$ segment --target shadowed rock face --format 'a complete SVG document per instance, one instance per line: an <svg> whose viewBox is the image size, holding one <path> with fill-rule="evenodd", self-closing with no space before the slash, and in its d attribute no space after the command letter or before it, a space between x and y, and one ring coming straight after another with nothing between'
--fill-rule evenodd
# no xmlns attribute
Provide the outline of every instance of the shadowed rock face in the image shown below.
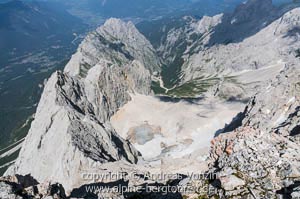
<svg viewBox="0 0 300 199"><path fill-rule="evenodd" d="M5 198L13 199L34 198L61 199L65 199L67 198L65 192L65 191L61 184L39 184L34 178L29 175L24 176L16 175L14 176L9 176L0 178L0 198L7 199Z"/></svg>
<svg viewBox="0 0 300 199"><path fill-rule="evenodd" d="M92 183L80 186L81 187L76 188L67 196L63 186L57 183L53 184L45 183L41 183L41 184L36 181L32 182L33 178L29 175L25 176L15 175L17 176L8 176L4 178L0 178L0 195L1 199L25 199L29 198L50 199L65 199L69 198L76 199L80 199L84 198L91 199L99 199L99 194L91 192L86 192L87 188L94 187L108 187L113 189L115 187L121 187L125 190L129 185L128 181L118 180L113 182L103 183ZM182 193L172 193L150 192L145 191L146 189L146 184L144 184L139 186L143 189L136 192L129 192L125 193L113 192L103 193L101 197L107 198L126 199L124 198L131 199L139 198L150 199L182 199ZM150 186L162 187L166 185L157 183L147 185ZM176 184L176 182L172 182L169 184Z"/></svg>
<svg viewBox="0 0 300 199"><path fill-rule="evenodd" d="M248 0L247 2L238 6L232 14L228 14L223 17L223 22L215 27L211 38L208 45L222 44L226 43L239 42L243 41L246 38L253 35L268 25L276 19L280 17L280 13L274 5L273 7L272 0Z"/></svg>
<svg viewBox="0 0 300 199"><path fill-rule="evenodd" d="M234 13L231 15L236 18L237 18L238 21L235 22L238 23L247 22L247 21L256 19L260 17L266 17L270 14L268 13L271 12L275 9L273 5L272 4L272 0L248 0L246 3L242 4L236 8Z"/></svg>

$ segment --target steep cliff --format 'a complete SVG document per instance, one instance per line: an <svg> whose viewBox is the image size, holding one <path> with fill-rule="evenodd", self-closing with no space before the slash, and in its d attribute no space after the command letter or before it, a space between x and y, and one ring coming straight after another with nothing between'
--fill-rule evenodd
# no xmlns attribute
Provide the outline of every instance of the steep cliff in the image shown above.
<svg viewBox="0 0 300 199"><path fill-rule="evenodd" d="M139 51L132 51L139 61L124 56L123 51L117 53L116 57L123 57L120 64L111 61L107 53L112 53L115 49L102 43L101 37L93 37L95 33L91 33L82 44L78 52L71 60L66 68L66 72L56 72L50 77L45 86L44 91L38 106L35 119L28 134L16 163L8 170L6 174L31 174L40 182L60 182L68 190L82 184L83 180L81 174L89 169L96 163L120 162L114 166L121 169L122 165L136 163L139 154L130 143L119 136L112 127L109 120L114 113L131 99L130 94L138 93L147 95L151 93L151 72L143 65L145 61ZM112 35L106 34L108 36L119 36L120 40L125 39L126 34L130 39L136 39L134 34L138 34L130 23L125 27L126 23L113 19L107 22L99 31L104 31L109 29ZM92 67L86 68L85 78L75 73L83 60L87 61ZM145 45L145 42L136 44L132 42L130 48L137 48L137 44ZM78 54L83 48L88 55ZM158 66L147 62L149 68ZM93 51L85 46L98 47ZM139 34L137 39L144 38ZM82 56L79 61L78 56Z"/></svg>

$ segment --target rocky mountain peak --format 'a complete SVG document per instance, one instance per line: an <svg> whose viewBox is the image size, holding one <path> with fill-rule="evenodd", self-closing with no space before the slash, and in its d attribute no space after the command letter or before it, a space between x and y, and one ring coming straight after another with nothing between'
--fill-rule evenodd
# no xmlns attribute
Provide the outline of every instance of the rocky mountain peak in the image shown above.
<svg viewBox="0 0 300 199"><path fill-rule="evenodd" d="M131 21L127 22L124 21L118 18L111 18L107 20L106 20L102 28L107 30L111 33L113 33L117 34L122 32L123 31L128 32L130 29L130 31L134 31L138 32L138 31L134 25Z"/></svg>
<svg viewBox="0 0 300 199"><path fill-rule="evenodd" d="M160 71L160 61L156 54L154 49L149 41L137 30L132 22L125 22L119 19L111 18L106 21L104 25L100 27L95 31L89 34L80 45L76 54L72 58L65 68L65 72L66 72L74 76L78 76L85 77L90 69L100 62L107 61L114 65L121 67L137 61L141 63L149 72Z"/></svg>
<svg viewBox="0 0 300 199"><path fill-rule="evenodd" d="M197 33L204 34L208 32L214 27L221 23L222 22L223 14L219 14L212 17L208 16L203 16L202 19L195 23L191 23L191 25L195 30Z"/></svg>
<svg viewBox="0 0 300 199"><path fill-rule="evenodd" d="M152 51L151 44L143 42L145 38L131 25L116 19L112 19L99 29L88 35L66 67L64 72L55 72L46 83L41 99L38 106L36 116L24 144L17 161L6 173L11 174L16 173L25 175L30 173L41 182L49 180L53 182L61 182L67 190L83 182L77 171L83 171L95 163L109 164L115 161L118 168L128 164L135 164L139 155L138 151L127 141L120 137L110 123L110 117L131 99L131 94L138 93L147 95L151 94L151 74L149 68L158 66ZM130 43L130 35L136 38L134 43ZM128 30L133 32L127 36Z"/></svg>

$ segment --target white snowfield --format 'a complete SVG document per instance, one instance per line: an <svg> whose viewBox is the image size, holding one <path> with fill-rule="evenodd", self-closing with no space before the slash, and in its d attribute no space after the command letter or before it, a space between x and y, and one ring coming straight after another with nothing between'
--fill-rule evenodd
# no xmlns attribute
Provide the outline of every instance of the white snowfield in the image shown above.
<svg viewBox="0 0 300 199"><path fill-rule="evenodd" d="M168 159L173 160L180 159L183 161L176 163L177 171L186 168L186 159L192 160L199 163L203 162L210 146L210 142L215 135L216 131L222 129L226 123L228 124L239 112L243 111L244 104L236 102L232 103L219 101L213 98L208 98L191 102L182 100L178 102L167 102L155 97L136 94L131 96L132 100L119 110L111 119L111 123L118 133L125 139L130 138L131 143L142 153L142 157L147 161L154 161Z"/></svg>

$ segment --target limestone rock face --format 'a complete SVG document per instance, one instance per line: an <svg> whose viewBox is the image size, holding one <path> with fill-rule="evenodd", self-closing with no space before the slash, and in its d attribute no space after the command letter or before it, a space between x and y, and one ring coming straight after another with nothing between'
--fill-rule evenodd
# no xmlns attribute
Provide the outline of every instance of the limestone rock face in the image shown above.
<svg viewBox="0 0 300 199"><path fill-rule="evenodd" d="M289 60L295 57L295 52L298 48L300 40L298 34L295 34L296 29L299 29L300 8L295 8L270 24L255 34L239 42L234 42L226 44L218 44L202 50L197 53L193 53L185 58L185 61L182 67L182 83L203 78L221 77L225 81L220 81L220 85L228 83L233 83L237 86L241 87L249 93L248 97L254 94L253 89L257 90L257 86L261 85L265 80L269 80L275 77ZM257 71L256 75L250 71ZM263 79L258 79L258 77L264 77Z"/></svg>
<svg viewBox="0 0 300 199"><path fill-rule="evenodd" d="M112 127L109 119L118 109L131 100L130 94L135 92L147 95L151 94L151 71L158 65L151 65L143 56L151 49L150 45L137 31L131 23L126 23L112 18L102 27L88 36L66 68L66 72L55 72L47 82L36 112L36 116L16 162L5 174L31 174L40 182L60 182L69 192L72 188L82 185L83 180L81 175L89 170L92 165L116 162L115 167L121 168L125 164L135 164L139 155L138 151L127 141L121 138ZM135 58L131 59L131 54L125 54L123 43L120 48L115 49L104 41L99 35L105 32L105 36L118 43L122 41L130 41L127 47ZM86 68L84 77L75 72L79 70L83 59L93 67ZM122 57L119 64L109 56L116 52L116 57ZM83 57L79 60L75 60L78 53ZM136 51L141 49L148 48L144 51ZM143 45L143 47L135 45ZM80 54L83 52L88 54Z"/></svg>
<svg viewBox="0 0 300 199"><path fill-rule="evenodd" d="M299 64L292 65L288 67L272 82L249 102L244 114L240 119L242 126L230 133L223 134L215 138L212 142L212 147L210 156L212 172L217 172L220 183L220 188L223 187L223 191L219 190L219 195L224 195L227 197L237 197L243 195L254 196L257 198L275 198L278 196L290 197L299 194L300 164L300 160L299 113L299 77L300 73L299 68ZM239 178L238 182L235 177ZM235 176L233 180L232 176Z"/></svg>
<svg viewBox="0 0 300 199"><path fill-rule="evenodd" d="M104 112L96 112L93 105L88 99L83 83L75 77L71 77L60 72L56 72L48 81L46 85L36 113L36 118L32 125L19 156L15 164L7 173L30 174L34 176L38 181L43 182L47 181L56 182L61 182L67 190L74 186L80 179L80 171L84 171L94 162L106 163L107 162L126 161L132 163L137 161L138 152L126 141L120 138L103 115L110 115L112 111L104 108L109 107L108 99L103 101L100 105L99 110ZM98 95L94 94L97 99L102 99L106 96L99 94L102 90L98 89ZM114 104L116 108L121 102ZM128 98L123 98L123 100L128 100ZM124 90L124 97L126 91Z"/></svg>
<svg viewBox="0 0 300 199"><path fill-rule="evenodd" d="M86 89L86 94L88 99L91 103L99 120L102 121L102 120L107 121L118 109L131 100L129 93L138 93L148 95L152 93L151 88L151 76L149 71L145 69L141 63L137 61L132 62L130 65L124 65L123 68L104 61L99 63L95 66L88 72L87 77L83 81L84 85Z"/></svg>
<svg viewBox="0 0 300 199"><path fill-rule="evenodd" d="M202 19L196 22L190 24L191 27L194 27L198 34L204 34L210 32L212 29L214 27L221 23L222 23L223 14L219 14L212 17L207 16L203 16Z"/></svg>
<svg viewBox="0 0 300 199"><path fill-rule="evenodd" d="M228 197L237 197L240 195L254 195L259 198L275 198L276 194L281 195L287 195L294 191L293 189L300 185L297 184L297 178L299 181L299 155L295 155L299 153L299 144L296 143L284 137L274 133L267 133L247 127L239 129L233 133L223 135L215 139L213 143L211 157L217 165L213 166L217 169L218 180L220 180L221 186L226 191L220 191L219 194Z"/></svg>
<svg viewBox="0 0 300 199"><path fill-rule="evenodd" d="M243 125L250 125L256 128L261 129L265 131L273 131L278 134L285 136L296 136L299 134L298 129L299 120L298 115L299 108L300 102L299 103L300 85L299 79L300 77L300 73L298 64L293 66L289 66L286 71L277 76L277 79L273 81L266 85L266 88L262 90L259 94L252 98L247 107L245 117L243 120Z"/></svg>
<svg viewBox="0 0 300 199"><path fill-rule="evenodd" d="M65 71L73 76L78 75L82 77L86 76L89 69L93 67L102 60L108 61L115 65L122 66L130 64L134 61L142 64L151 72L160 71L160 62L156 54L154 49L150 43L135 27L133 23L129 22L124 22L118 19L113 18L106 21L106 23L95 31L89 33L79 47L77 51L72 57L72 58L65 68Z"/></svg>
<svg viewBox="0 0 300 199"><path fill-rule="evenodd" d="M0 182L0 197L3 198L19 199L23 198L21 196L17 196L14 194L12 186L9 185L3 182Z"/></svg>
<svg viewBox="0 0 300 199"><path fill-rule="evenodd" d="M1 199L20 199L27 198L50 199L65 199L67 198L65 192L65 191L61 184L39 184L34 178L29 175L24 176L18 175L14 175L16 176L12 176L2 177L0 179L0 195Z"/></svg>
<svg viewBox="0 0 300 199"><path fill-rule="evenodd" d="M234 175L230 175L222 178L221 176L220 180L222 185L224 189L224 190L229 191L231 191L237 188L242 187L245 185L245 182L241 179L237 177Z"/></svg>

